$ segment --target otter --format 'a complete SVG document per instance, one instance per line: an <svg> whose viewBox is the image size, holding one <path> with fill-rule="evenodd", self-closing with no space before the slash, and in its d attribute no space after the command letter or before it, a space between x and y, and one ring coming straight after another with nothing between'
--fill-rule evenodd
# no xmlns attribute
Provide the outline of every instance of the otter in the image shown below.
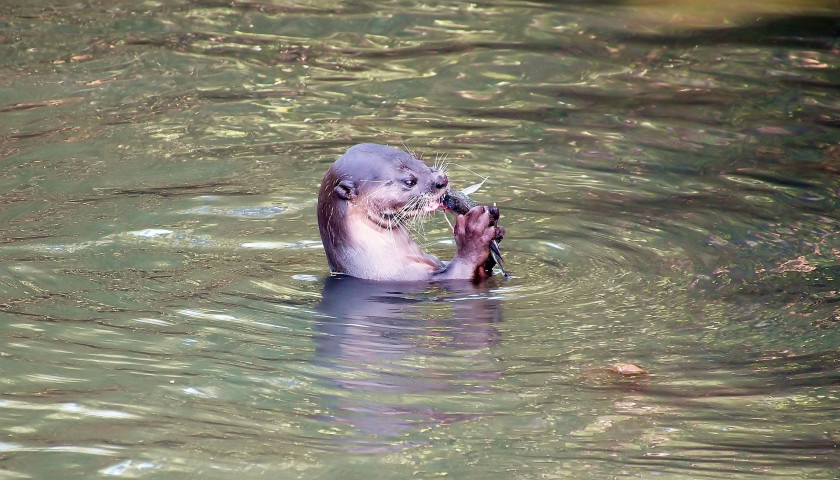
<svg viewBox="0 0 840 480"><path fill-rule="evenodd" d="M465 214L457 216L454 229L456 253L448 264L422 251L409 234L405 222L419 216L430 214L441 207L441 199L447 190L448 178L443 172L432 168L413 156L396 148L374 144L359 144L348 149L326 172L319 191L317 212L320 233L331 272L370 280L387 281L459 280L480 281L492 275L493 262L489 249L490 240L500 241L504 235L504 228L497 225L499 214L498 207L475 206Z"/></svg>

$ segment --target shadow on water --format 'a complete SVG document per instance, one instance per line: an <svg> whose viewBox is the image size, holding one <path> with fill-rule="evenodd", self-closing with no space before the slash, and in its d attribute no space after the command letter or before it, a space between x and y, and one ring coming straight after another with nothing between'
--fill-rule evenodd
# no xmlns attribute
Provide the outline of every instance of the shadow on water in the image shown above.
<svg viewBox="0 0 840 480"><path fill-rule="evenodd" d="M332 276L325 280L322 302L315 308L321 315L313 326L315 347L313 363L325 369L317 379L326 390L334 392L324 403L331 413L321 419L331 423L351 426L354 431L351 437L336 440L336 448L358 452L369 452L399 449L414 445L410 439L418 432L431 427L492 415L492 412L449 412L428 396L460 396L491 391L501 374L486 350L499 342L499 334L495 326L503 320L500 300L492 298L489 287L476 287L457 282L430 285L409 283L397 284L374 282L343 276ZM430 311L442 308L448 311L430 315ZM464 356L469 359L466 365L461 363Z"/></svg>

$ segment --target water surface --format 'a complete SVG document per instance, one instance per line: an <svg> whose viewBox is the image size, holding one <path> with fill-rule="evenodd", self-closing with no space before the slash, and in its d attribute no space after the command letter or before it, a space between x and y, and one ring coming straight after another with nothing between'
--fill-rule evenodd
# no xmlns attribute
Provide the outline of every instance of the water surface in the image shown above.
<svg viewBox="0 0 840 480"><path fill-rule="evenodd" d="M574 478L838 478L840 266L840 146L840 22L838 2L682 3L666 7L655 2L321 3L115 0L107 3L12 1L0 7L0 235L0 473L11 478ZM430 162L446 156L452 185L467 186L489 178L475 199L500 205L507 234L502 246L512 279L497 277L484 285L382 285L329 277L315 221L316 191L325 170L346 148L361 141L406 146ZM425 249L449 259L454 248L447 223L438 214L417 234ZM640 365L649 375L621 376L616 364Z"/></svg>

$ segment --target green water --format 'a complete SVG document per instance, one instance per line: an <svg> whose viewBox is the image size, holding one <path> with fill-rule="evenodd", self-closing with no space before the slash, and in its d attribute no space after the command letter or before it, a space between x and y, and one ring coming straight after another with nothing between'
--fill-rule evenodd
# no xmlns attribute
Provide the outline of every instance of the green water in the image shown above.
<svg viewBox="0 0 840 480"><path fill-rule="evenodd" d="M569 478L757 478L836 479L840 470L840 331L840 175L840 5L836 1L660 5L656 2L326 3L326 2L118 1L5 2L0 8L0 478L305 478ZM473 198L500 206L507 235L501 247L513 279L495 278L479 289L461 285L396 287L329 278L315 219L316 190L327 167L351 145L362 141L407 146L429 161L446 155L452 185L465 186L489 179ZM417 236L429 252L450 259L454 248L449 228L439 213ZM625 378L610 369L615 364L639 364L649 375Z"/></svg>

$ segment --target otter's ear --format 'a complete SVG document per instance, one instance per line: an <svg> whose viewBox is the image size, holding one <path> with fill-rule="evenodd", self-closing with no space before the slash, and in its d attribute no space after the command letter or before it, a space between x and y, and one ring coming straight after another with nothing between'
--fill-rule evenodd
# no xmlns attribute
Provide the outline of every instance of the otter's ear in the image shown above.
<svg viewBox="0 0 840 480"><path fill-rule="evenodd" d="M357 188L355 182L349 179L345 179L340 182L335 188L334 190L337 196L344 200L352 200L356 197L357 193Z"/></svg>

